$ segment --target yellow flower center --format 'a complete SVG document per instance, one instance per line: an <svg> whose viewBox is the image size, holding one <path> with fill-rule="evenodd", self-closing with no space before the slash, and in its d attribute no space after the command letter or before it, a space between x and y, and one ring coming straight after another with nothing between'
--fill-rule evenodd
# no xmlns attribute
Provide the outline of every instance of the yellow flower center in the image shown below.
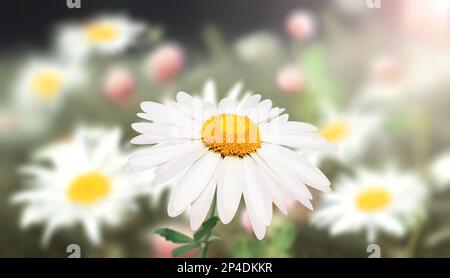
<svg viewBox="0 0 450 278"><path fill-rule="evenodd" d="M356 199L356 204L359 209L365 212L372 212L380 210L386 207L391 203L392 199L391 193L384 188L374 187L373 188L369 188L365 190L358 195Z"/></svg>
<svg viewBox="0 0 450 278"><path fill-rule="evenodd" d="M67 192L67 195L70 200L75 203L85 204L91 204L98 201L106 196L110 191L110 183L108 178L99 172L88 172L90 173L83 174L75 178L71 183Z"/></svg>
<svg viewBox="0 0 450 278"><path fill-rule="evenodd" d="M332 143L336 143L340 142L344 139L350 134L351 130L351 126L349 122L345 121L336 121L330 123L326 125L320 130L319 134L324 137L330 142Z"/></svg>
<svg viewBox="0 0 450 278"><path fill-rule="evenodd" d="M42 100L47 101L54 99L54 98L60 90L63 84L63 77L62 73L52 70L44 70L39 72L38 72L33 76L31 85L32 89L36 96Z"/></svg>
<svg viewBox="0 0 450 278"><path fill-rule="evenodd" d="M209 149L219 153L223 156L237 156L242 157L256 151L261 145L260 135L258 125L246 116L231 114L220 114L212 117L205 122L202 127L202 141Z"/></svg>
<svg viewBox="0 0 450 278"><path fill-rule="evenodd" d="M119 32L117 27L113 25L105 23L90 23L86 28L86 35L89 41L95 43L102 43L114 41L118 36Z"/></svg>

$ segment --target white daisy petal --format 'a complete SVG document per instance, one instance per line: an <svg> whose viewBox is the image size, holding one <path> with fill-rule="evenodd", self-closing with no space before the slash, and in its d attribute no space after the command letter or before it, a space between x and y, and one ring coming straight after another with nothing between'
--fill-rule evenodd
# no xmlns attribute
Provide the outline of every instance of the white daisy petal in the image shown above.
<svg viewBox="0 0 450 278"><path fill-rule="evenodd" d="M183 177L177 190L169 202L168 210L169 216L174 217L183 212L202 192L210 180L220 161L220 155L210 152L208 152L189 169Z"/></svg>
<svg viewBox="0 0 450 278"><path fill-rule="evenodd" d="M224 224L229 223L233 218L239 206L240 201L242 193L243 183L243 176L242 171L243 163L240 158L232 157L225 157L222 162L220 172L219 174L220 178L218 182L217 199L218 213L221 220Z"/></svg>
<svg viewBox="0 0 450 278"><path fill-rule="evenodd" d="M212 103L216 103L216 98L217 94L216 90L216 86L213 80L208 80L205 84L203 90L203 99L208 102Z"/></svg>
<svg viewBox="0 0 450 278"><path fill-rule="evenodd" d="M243 192L245 197L245 201L248 208L252 208L257 216L262 222L266 226L270 225L271 220L272 216L272 203L268 195L265 191L265 181L261 176L260 172L252 158L248 157L244 157L242 161L244 174L244 185ZM264 186L259 186L262 184Z"/></svg>
<svg viewBox="0 0 450 278"><path fill-rule="evenodd" d="M213 198L216 191L217 182L218 178L218 168L213 175L205 189L197 199L193 203L191 207L190 216L190 225L192 230L197 230L201 225L204 221L207 216L209 211L212 204Z"/></svg>
<svg viewBox="0 0 450 278"><path fill-rule="evenodd" d="M129 163L136 166L154 166L159 165L166 162L178 157L184 154L188 154L197 149L199 145L199 141L189 141L184 143L172 144L157 146L152 147L150 150L141 151L134 154L129 158Z"/></svg>
<svg viewBox="0 0 450 278"><path fill-rule="evenodd" d="M189 153L186 154L178 159L175 159L172 161L167 162L156 168L155 172L156 176L153 181L153 184L160 184L165 182L171 179L179 173L183 171L204 155L208 150L199 144L198 148Z"/></svg>

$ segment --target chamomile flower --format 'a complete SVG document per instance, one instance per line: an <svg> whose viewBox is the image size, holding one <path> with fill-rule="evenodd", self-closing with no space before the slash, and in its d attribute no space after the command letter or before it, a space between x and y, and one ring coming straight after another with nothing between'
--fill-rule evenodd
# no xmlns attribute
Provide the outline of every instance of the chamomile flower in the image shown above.
<svg viewBox="0 0 450 278"><path fill-rule="evenodd" d="M94 244L101 243L101 224L114 226L119 224L123 221L126 214L135 210L136 206L134 199L145 190L150 181L142 175L132 175L122 170L129 155L120 148L121 131L117 128L110 130L79 128L71 138L42 149L36 153L36 162L23 167L20 171L28 176L29 189L19 192L12 196L12 202L25 205L21 219L21 227L25 228L31 225L43 223L45 227L43 238L44 244L48 243L55 231L59 229L81 224L88 238ZM37 162L44 162L49 164L41 164Z"/></svg>
<svg viewBox="0 0 450 278"><path fill-rule="evenodd" d="M57 36L57 44L61 53L72 59L79 59L83 58L92 51L104 54L116 54L122 52L132 45L136 43L138 36L142 34L146 26L142 23L134 21L122 15L100 15L82 23L69 23L60 27Z"/></svg>
<svg viewBox="0 0 450 278"><path fill-rule="evenodd" d="M384 232L393 236L401 237L405 235L410 227L415 224L417 220L424 216L427 191L417 176L407 173L402 173L392 169L381 172L377 172L361 169L357 173L355 177L343 177L336 182L335 190L331 193L324 195L318 208L312 215L312 223L319 227L327 227L334 236L345 233L365 231L368 241L372 242L376 239L379 232Z"/></svg>
<svg viewBox="0 0 450 278"><path fill-rule="evenodd" d="M344 113L340 114L336 113L331 113L320 121L318 133L325 138L331 143L336 144L339 148L339 152L323 154L319 154L318 158L330 157L338 160L342 162L347 162L360 156L368 145L367 143L375 131L380 130L381 116L377 114L364 114L353 112L350 113Z"/></svg>
<svg viewBox="0 0 450 278"><path fill-rule="evenodd" d="M61 102L75 87L79 85L82 80L82 75L78 67L71 66L67 64L55 60L38 58L33 58L28 61L19 75L15 88L15 93L13 97L18 107L38 108L39 107L57 107Z"/></svg>
<svg viewBox="0 0 450 278"><path fill-rule="evenodd" d="M144 112L137 115L150 122L135 123L131 126L141 134L130 141L135 144L148 144L153 146L132 156L129 161L130 165L139 169L154 169L156 175L153 182L156 186L174 178L179 178L171 190L168 207L169 216L176 217L189 208L191 228L197 230L206 217L216 194L218 216L224 224L229 223L233 218L243 197L253 229L258 239L263 239L267 226L271 224L273 202L282 211L287 213L286 204L295 199L310 209L312 196L305 184L322 191L330 191L330 183L320 170L291 149L311 149L327 151L336 148L316 133L316 128L308 124L288 120L288 115L283 113L284 109L273 108L271 100L261 100L261 95L250 95L239 102L235 99L241 89L239 84L232 88L227 97L216 103L195 98L184 92L179 92L176 97L177 102L170 102L166 105L153 102L142 102L141 107ZM204 95L214 100L215 86L209 81L205 86Z"/></svg>
<svg viewBox="0 0 450 278"><path fill-rule="evenodd" d="M444 190L444 189L449 187L450 185L450 175L449 171L450 167L450 152L447 151L436 158L432 164L431 168L431 172L432 176L436 183L437 189L440 190Z"/></svg>

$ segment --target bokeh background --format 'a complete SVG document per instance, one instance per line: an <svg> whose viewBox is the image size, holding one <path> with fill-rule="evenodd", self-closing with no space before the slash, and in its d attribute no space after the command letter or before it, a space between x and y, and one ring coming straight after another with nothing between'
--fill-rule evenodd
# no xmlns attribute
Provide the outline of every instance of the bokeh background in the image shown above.
<svg viewBox="0 0 450 278"><path fill-rule="evenodd" d="M220 97L236 82L241 81L244 87L271 99L276 106L285 107L292 119L312 123L320 127L331 118L346 115L362 119L371 114L384 120L359 124L365 128L358 140L353 140L348 147L352 154L343 153L344 158L310 156L333 182L341 175L352 175L362 167L379 170L392 165L419 178L429 197L424 205L424 216L400 238L381 234L376 241L385 257L450 257L450 199L449 180L450 164L438 160L450 150L450 77L450 0L381 0L381 8L369 8L365 0L328 0L164 1L81 0L82 9L68 9L64 0L32 1L19 0L2 2L0 25L0 257L67 257L66 248L71 243L80 244L83 257L167 257L174 246L152 233L156 227L169 226L189 232L188 217L169 218L166 213L167 191L155 200L142 196L137 201L139 209L117 227L102 229L103 242L99 245L90 244L79 225L58 230L46 246L42 245L43 224L21 229L19 225L23 206L10 203L12 196L25 188L25 179L18 169L31 161L32 154L41 148L67 137L78 125L123 129L123 149L133 149L129 142L136 134L131 128L142 101L160 101L174 97L179 90L199 95L206 80L215 79ZM248 228L248 221L239 213L229 225L219 224L215 232L221 239L211 243L209 256L230 257L367 257L367 240L362 232L335 236L310 224L310 211L295 203L287 216L277 213L265 239L259 242ZM118 51L96 51L85 58L68 59L65 55L74 55L83 48L80 41L59 45L67 24L82 24L96 18L119 15L142 25L143 29ZM78 76L55 105L33 100L22 95L23 76L31 60L50 60L63 57L64 66L76 68ZM316 206L321 195L316 194Z"/></svg>

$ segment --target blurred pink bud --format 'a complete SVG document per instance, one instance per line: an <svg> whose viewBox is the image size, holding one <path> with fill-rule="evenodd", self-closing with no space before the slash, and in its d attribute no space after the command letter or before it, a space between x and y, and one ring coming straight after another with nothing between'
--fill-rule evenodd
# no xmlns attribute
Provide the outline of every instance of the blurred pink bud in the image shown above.
<svg viewBox="0 0 450 278"><path fill-rule="evenodd" d="M315 24L313 16L309 12L299 10L291 13L286 19L285 24L285 29L286 31L292 39L302 40L311 38L314 34L315 30Z"/></svg>
<svg viewBox="0 0 450 278"><path fill-rule="evenodd" d="M167 44L160 46L150 55L149 59L148 64L152 77L159 82L167 82L171 80L180 73L184 66L185 61L185 57L184 50L180 46L173 44Z"/></svg>
<svg viewBox="0 0 450 278"><path fill-rule="evenodd" d="M176 248L180 247L182 245L168 241L164 238L156 234L152 234L150 237L150 243L152 247L153 251L153 257L158 258L172 258L172 251ZM197 257L199 251L198 249L194 249L178 257L181 258L188 258ZM174 229L192 237L192 233L189 230L181 229L178 227Z"/></svg>
<svg viewBox="0 0 450 278"><path fill-rule="evenodd" d="M130 71L125 68L119 67L114 67L107 71L104 81L103 87L106 94L110 99L116 103L121 104L127 101L131 94L135 88L135 81L134 77Z"/></svg>
<svg viewBox="0 0 450 278"><path fill-rule="evenodd" d="M294 93L299 92L305 88L306 82L304 77L300 70L297 67L293 66L289 66L282 68L279 72L277 78L277 82L279 89L287 93Z"/></svg>
<svg viewBox="0 0 450 278"><path fill-rule="evenodd" d="M372 80L376 82L384 83L396 81L400 78L402 71L401 66L399 61L396 57L390 56L380 56L372 61L370 68L370 72Z"/></svg>
<svg viewBox="0 0 450 278"><path fill-rule="evenodd" d="M247 210L244 210L241 215L241 224L245 231L251 234L253 234L253 229L250 220Z"/></svg>

